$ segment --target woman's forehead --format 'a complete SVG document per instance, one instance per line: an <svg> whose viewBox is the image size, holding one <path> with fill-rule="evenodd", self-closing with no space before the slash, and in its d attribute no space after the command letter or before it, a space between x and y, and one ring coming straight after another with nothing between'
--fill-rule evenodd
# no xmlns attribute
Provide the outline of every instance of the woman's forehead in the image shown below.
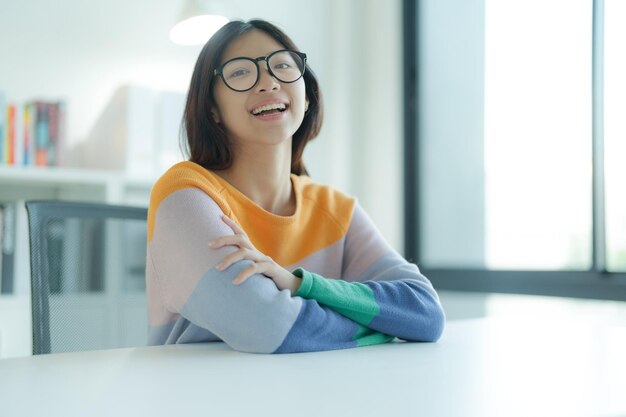
<svg viewBox="0 0 626 417"><path fill-rule="evenodd" d="M261 56L265 56L277 50L284 49L286 47L264 32L256 29L253 29L232 41L226 49L222 58L222 63L230 59L237 57L246 57L255 58Z"/></svg>

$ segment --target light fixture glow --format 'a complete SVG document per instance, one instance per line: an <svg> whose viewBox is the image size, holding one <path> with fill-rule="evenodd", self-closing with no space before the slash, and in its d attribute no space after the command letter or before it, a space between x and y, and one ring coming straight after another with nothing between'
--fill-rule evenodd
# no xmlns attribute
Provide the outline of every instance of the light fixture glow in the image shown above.
<svg viewBox="0 0 626 417"><path fill-rule="evenodd" d="M202 45L208 41L210 37L229 21L236 13L236 7L233 0L184 0L182 4L181 11L175 25L170 32L170 38L174 43L182 45Z"/></svg>
<svg viewBox="0 0 626 417"><path fill-rule="evenodd" d="M201 45L207 42L210 37L229 21L227 17L216 15L202 15L189 18L178 23L170 30L170 38L174 43L182 45Z"/></svg>

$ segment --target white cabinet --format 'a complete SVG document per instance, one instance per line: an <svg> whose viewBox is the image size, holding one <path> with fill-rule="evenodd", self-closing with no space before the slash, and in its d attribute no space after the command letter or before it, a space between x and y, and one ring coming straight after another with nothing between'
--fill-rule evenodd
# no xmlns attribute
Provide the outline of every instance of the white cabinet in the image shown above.
<svg viewBox="0 0 626 417"><path fill-rule="evenodd" d="M66 168L13 167L0 165L0 203L17 202L16 208L13 293L9 295L0 295L0 358L4 357L29 355L31 351L30 274L28 225L24 201L56 199L63 200L96 202L147 207L151 188L155 178L129 178L119 172ZM145 311L145 299L136 297L137 301L129 309Z"/></svg>

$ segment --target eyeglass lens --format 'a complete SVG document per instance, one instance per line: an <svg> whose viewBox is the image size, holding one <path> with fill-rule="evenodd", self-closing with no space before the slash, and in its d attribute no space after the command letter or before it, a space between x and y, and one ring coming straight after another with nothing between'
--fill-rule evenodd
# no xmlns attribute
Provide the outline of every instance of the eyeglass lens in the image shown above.
<svg viewBox="0 0 626 417"><path fill-rule="evenodd" d="M224 67L222 71L224 82L232 89L242 91L249 90L256 84L258 77L258 67L255 60L245 58L240 58L228 62ZM280 51L269 56L268 61L268 68L271 74L277 79L282 82L287 83L295 82L303 75L304 65L303 59L295 53L290 51Z"/></svg>

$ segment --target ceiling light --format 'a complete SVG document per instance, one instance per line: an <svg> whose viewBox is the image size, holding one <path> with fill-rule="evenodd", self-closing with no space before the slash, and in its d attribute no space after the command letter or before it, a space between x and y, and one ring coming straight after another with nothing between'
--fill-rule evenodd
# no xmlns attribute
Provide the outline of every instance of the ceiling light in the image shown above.
<svg viewBox="0 0 626 417"><path fill-rule="evenodd" d="M170 38L174 43L182 45L201 45L207 42L210 37L229 21L228 15L229 11L225 3L219 0L185 0L178 21L170 31Z"/></svg>

